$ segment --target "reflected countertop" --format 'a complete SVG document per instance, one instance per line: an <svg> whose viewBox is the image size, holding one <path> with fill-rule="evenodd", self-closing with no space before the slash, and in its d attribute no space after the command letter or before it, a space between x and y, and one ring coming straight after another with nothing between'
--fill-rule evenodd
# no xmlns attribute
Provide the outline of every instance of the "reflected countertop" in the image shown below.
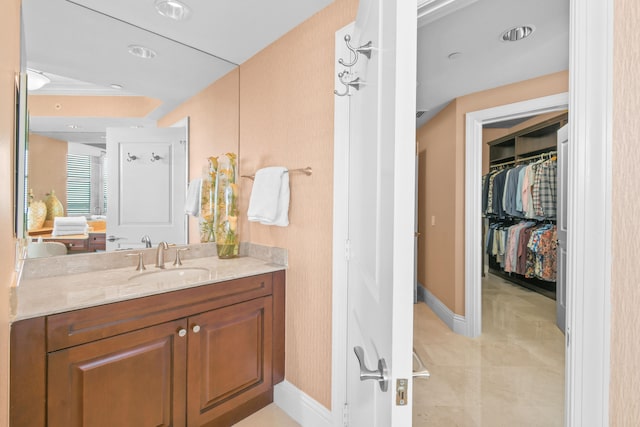
<svg viewBox="0 0 640 427"><path fill-rule="evenodd" d="M12 321L15 321L116 302L219 282L277 271L284 270L286 266L250 256L242 256L231 259L219 259L216 255L185 260L183 266L178 269L204 272L206 268L210 273L194 275L186 273L182 279L180 272L167 261L166 270L170 274L142 274L131 266L45 277L22 277L18 286L12 288ZM151 264L145 272L156 272L160 271Z"/></svg>

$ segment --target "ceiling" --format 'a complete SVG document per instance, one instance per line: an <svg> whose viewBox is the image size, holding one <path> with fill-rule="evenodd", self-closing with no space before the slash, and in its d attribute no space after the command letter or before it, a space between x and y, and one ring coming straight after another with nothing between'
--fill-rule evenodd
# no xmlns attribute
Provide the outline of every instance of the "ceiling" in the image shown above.
<svg viewBox="0 0 640 427"><path fill-rule="evenodd" d="M418 125L425 123L456 97L568 69L569 61L569 0L478 0L470 5L418 28L417 111L426 111L418 120ZM502 32L512 27L524 25L535 27L535 31L528 37L517 42L503 42L500 38ZM447 57L454 52L461 53L454 60Z"/></svg>
<svg viewBox="0 0 640 427"><path fill-rule="evenodd" d="M141 95L159 99L164 103L147 117L139 120L131 119L97 120L93 118L73 118L79 129L69 129L70 118L31 118L31 127L42 134L77 142L96 142L103 133L98 130L106 126L154 126L155 121L261 50L329 4L332 0L244 0L183 0L193 11L186 21L174 21L160 15L154 9L152 0L23 0L24 38L27 67L45 72L53 82L33 94L74 94ZM417 111L425 111L418 120L418 126L429 120L449 102L456 97L498 86L568 69L569 0L418 0L419 5L432 6L441 3L445 6L419 20L418 47ZM501 32L515 25L532 25L536 29L529 38L514 43L502 42L499 38ZM153 49L157 54L155 58L146 60L130 55L126 48L132 44L140 44ZM453 52L461 53L454 61L447 57ZM110 89L111 84L122 85L122 90Z"/></svg>

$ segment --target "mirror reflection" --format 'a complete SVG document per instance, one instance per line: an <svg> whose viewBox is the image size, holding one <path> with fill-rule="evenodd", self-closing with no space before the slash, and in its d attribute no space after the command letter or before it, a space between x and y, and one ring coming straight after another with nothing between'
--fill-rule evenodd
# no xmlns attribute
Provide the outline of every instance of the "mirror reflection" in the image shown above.
<svg viewBox="0 0 640 427"><path fill-rule="evenodd" d="M75 3L61 0L24 0L23 5L23 50L29 81L29 131L25 185L29 210L25 229L27 238L42 241L29 249L30 257L144 247L164 240L173 243L197 242L197 221L184 215L184 202L187 180L198 176L208 156L226 151L237 152L239 119L239 77L234 63L178 40L177 23L150 10L147 23L138 20L147 12L133 8L128 22L98 9L89 1ZM188 116L201 117L208 115L208 120L222 123L217 127L220 140L201 140L189 141ZM168 127L179 127L168 142L159 132ZM161 22L171 37L144 28L153 28ZM209 104L196 103L188 104L193 98L207 98Z"/></svg>

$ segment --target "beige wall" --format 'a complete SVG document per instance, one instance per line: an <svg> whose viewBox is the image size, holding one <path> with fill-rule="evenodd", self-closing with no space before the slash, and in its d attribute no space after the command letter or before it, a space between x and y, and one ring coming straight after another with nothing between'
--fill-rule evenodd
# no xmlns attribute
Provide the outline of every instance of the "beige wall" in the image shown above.
<svg viewBox="0 0 640 427"><path fill-rule="evenodd" d="M419 205L419 228L422 234L418 251L419 281L454 313L464 315L464 217L465 113L568 91L568 72L564 71L534 79L464 96L455 100L417 131L420 159L425 158L420 164L419 198L426 198L427 202ZM430 224L435 215L435 225Z"/></svg>
<svg viewBox="0 0 640 427"><path fill-rule="evenodd" d="M418 180L418 228L421 234L418 243L418 281L446 305L452 309L455 305L455 293L451 292L452 280L455 275L454 266L455 247L454 238L456 226L453 213L455 209L455 194L453 190L456 178L455 170L452 166L455 162L454 144L456 131L456 121L457 101L454 100L426 124L417 130L416 136L418 143L419 161Z"/></svg>
<svg viewBox="0 0 640 427"><path fill-rule="evenodd" d="M261 167L279 165L292 168L313 167L313 176L291 175L291 201L289 213L290 225L286 228L241 222L241 239L256 243L288 248L289 268L287 272L286 379L329 409L331 402L331 328L333 168L334 60L335 32L356 18L357 0L336 0L332 4L256 55L241 66L240 170L242 174L252 174ZM242 180L241 211L246 213L252 181Z"/></svg>
<svg viewBox="0 0 640 427"><path fill-rule="evenodd" d="M8 383L9 361L9 290L15 283L14 265L15 259L14 245L15 239L13 228L13 210L14 202L13 181L14 129L15 114L14 109L15 77L19 70L20 32L20 0L8 0L3 3L3 12L0 17L0 84L0 141L0 198L0 233L0 302L0 343L4 343L0 348L0 426L8 426Z"/></svg>
<svg viewBox="0 0 640 427"><path fill-rule="evenodd" d="M203 169L208 166L207 158L230 152L239 153L239 118L240 68L230 72L226 75L161 119L157 125L164 127L169 126L188 116L190 129L189 168L189 174L190 180L202 176ZM189 229L189 243L196 243L200 241L199 234L198 219L190 216ZM241 234L241 240L245 240Z"/></svg>
<svg viewBox="0 0 640 427"><path fill-rule="evenodd" d="M59 95L33 95L28 98L28 103L31 116L63 117L67 116L74 117L145 117L162 103L158 100L151 98L135 96L81 96Z"/></svg>
<svg viewBox="0 0 640 427"><path fill-rule="evenodd" d="M610 426L637 426L640 419L640 289L638 285L640 279L640 216L640 196L637 184L640 180L640 80L640 35L637 30L637 24L640 20L640 4L635 0L615 0L614 5L614 47L613 148L612 167L613 171L612 228L611 329L611 349Z"/></svg>
<svg viewBox="0 0 640 427"><path fill-rule="evenodd" d="M66 166L66 161L68 142L30 133L29 138L29 161L28 182L29 188L33 190L35 200L45 200L47 194L54 190L57 198L60 200L66 212L67 193L66 188L67 179Z"/></svg>

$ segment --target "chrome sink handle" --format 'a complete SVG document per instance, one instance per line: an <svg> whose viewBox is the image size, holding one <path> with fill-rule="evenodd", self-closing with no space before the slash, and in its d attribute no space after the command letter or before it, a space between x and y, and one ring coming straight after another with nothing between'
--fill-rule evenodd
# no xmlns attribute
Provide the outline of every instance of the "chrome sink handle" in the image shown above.
<svg viewBox="0 0 640 427"><path fill-rule="evenodd" d="M176 256L175 260L173 264L175 266L182 266L181 253L189 250L188 246L184 248L180 248L176 249Z"/></svg>
<svg viewBox="0 0 640 427"><path fill-rule="evenodd" d="M388 389L388 370L384 358L380 358L378 361L378 370L371 370L366 367L363 348L359 346L354 347L354 351L358 360L360 368L360 381L370 380L374 380L378 381L381 391L386 392Z"/></svg>
<svg viewBox="0 0 640 427"><path fill-rule="evenodd" d="M137 252L139 253L128 254L125 256L130 257L138 256L138 263L136 269L136 271L141 271L146 270L146 268L144 264L143 256L143 252Z"/></svg>

